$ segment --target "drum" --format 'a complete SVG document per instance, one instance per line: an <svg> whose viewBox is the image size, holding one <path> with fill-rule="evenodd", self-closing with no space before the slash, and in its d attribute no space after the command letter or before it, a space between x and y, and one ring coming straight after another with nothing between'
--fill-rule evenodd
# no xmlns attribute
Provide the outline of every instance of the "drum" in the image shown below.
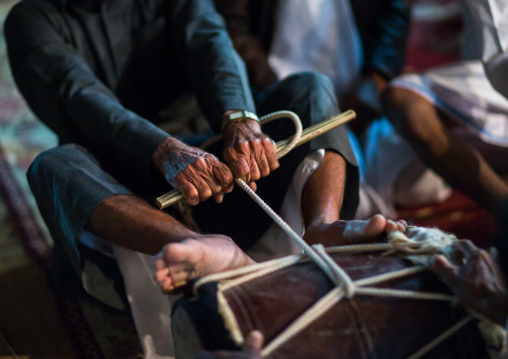
<svg viewBox="0 0 508 359"><path fill-rule="evenodd" d="M265 335L263 357L300 359L319 358L432 358L487 358L486 344L479 332L476 320L468 316L464 308L455 301L449 301L450 291L429 271L402 256L386 256L378 252L362 251L348 252L331 250L330 257L362 291L358 290L350 299L313 261L298 256L288 257L275 261L275 267L261 266L255 273L240 273L232 278L215 280L213 276L205 281L201 280L188 287L186 293L173 307L172 322L176 354L179 359L193 358L194 354L202 350L236 349L249 332L257 328ZM436 338L455 326L459 329L440 342ZM406 273L377 281L371 278L382 278L388 273ZM414 292L425 294L422 298L403 295ZM381 295L372 292L388 292Z"/></svg>

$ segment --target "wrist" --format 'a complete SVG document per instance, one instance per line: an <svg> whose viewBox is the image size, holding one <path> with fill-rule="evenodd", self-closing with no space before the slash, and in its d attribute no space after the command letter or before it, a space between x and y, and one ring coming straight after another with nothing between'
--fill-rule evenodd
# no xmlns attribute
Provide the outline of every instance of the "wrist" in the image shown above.
<svg viewBox="0 0 508 359"><path fill-rule="evenodd" d="M168 152L168 148L174 146L175 142L181 142L175 138L171 136L167 136L157 147L153 154L151 159L153 164L162 172L163 172L165 159Z"/></svg>
<svg viewBox="0 0 508 359"><path fill-rule="evenodd" d="M223 116L221 126L221 130L230 123L233 122L239 122L249 120L253 120L259 122L259 119L256 114L248 111L242 110L228 110Z"/></svg>

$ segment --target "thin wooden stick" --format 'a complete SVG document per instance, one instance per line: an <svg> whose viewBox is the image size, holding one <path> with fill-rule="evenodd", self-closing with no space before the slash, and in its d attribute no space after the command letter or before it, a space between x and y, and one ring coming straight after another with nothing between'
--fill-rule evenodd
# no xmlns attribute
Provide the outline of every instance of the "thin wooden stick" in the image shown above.
<svg viewBox="0 0 508 359"><path fill-rule="evenodd" d="M304 144L330 130L354 119L357 116L353 110L349 110L343 113L330 117L330 118L308 128L303 131L301 136L295 147ZM183 194L177 190L173 190L161 196L156 198L156 202L159 209L164 209L184 199ZM277 152L284 148L291 140L292 136L290 138L277 142Z"/></svg>

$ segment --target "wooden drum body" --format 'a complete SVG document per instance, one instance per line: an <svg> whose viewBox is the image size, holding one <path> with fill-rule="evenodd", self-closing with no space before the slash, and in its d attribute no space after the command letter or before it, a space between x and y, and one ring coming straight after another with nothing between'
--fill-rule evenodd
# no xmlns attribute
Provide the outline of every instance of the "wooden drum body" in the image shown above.
<svg viewBox="0 0 508 359"><path fill-rule="evenodd" d="M222 291L216 281L201 285L194 294L191 290L174 305L172 319L177 359L193 358L194 354L202 350L234 349L251 330L258 329L265 335L265 347L306 311L336 287L313 262L305 261L275 271ZM407 358L465 317L465 310L456 302L393 297L383 297L357 294L349 299L343 298L303 329L268 354L267 358L307 359L312 358ZM366 253L360 254L330 254L331 258L355 281L414 266L407 259ZM478 331L476 321L472 320L457 332L428 352L424 358L468 358L475 359L487 357L486 346ZM369 286L377 288L387 288L450 294L448 289L428 270Z"/></svg>

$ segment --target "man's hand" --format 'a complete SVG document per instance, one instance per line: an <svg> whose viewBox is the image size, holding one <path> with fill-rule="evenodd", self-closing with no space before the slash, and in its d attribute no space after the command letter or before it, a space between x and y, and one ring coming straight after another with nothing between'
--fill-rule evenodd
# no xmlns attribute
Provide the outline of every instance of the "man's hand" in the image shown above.
<svg viewBox="0 0 508 359"><path fill-rule="evenodd" d="M195 205L213 196L217 203L221 203L224 194L232 191L233 187L233 177L230 169L213 155L198 148L187 146L182 142L172 137L167 137L158 147L153 156L153 161L158 168L172 186L182 192L187 204L191 205Z"/></svg>
<svg viewBox="0 0 508 359"><path fill-rule="evenodd" d="M493 258L485 251L476 247L469 241L458 241L452 244L453 251L447 258L443 255L436 255L433 259L430 268L452 291L457 296L461 302L504 327L508 316L508 295L505 283L499 267Z"/></svg>
<svg viewBox="0 0 508 359"><path fill-rule="evenodd" d="M246 339L242 351L219 351L211 353L200 353L195 356L195 359L261 359L261 351L263 344L264 339L262 333L258 331L253 331L249 333Z"/></svg>
<svg viewBox="0 0 508 359"><path fill-rule="evenodd" d="M224 148L223 152L224 158L234 176L243 179L254 190L256 190L256 182L259 178L267 176L273 171L279 167L279 163L276 157L276 145L269 137L262 133L259 122L252 119L243 119L245 120L231 122L227 123L222 130L224 141Z"/></svg>

